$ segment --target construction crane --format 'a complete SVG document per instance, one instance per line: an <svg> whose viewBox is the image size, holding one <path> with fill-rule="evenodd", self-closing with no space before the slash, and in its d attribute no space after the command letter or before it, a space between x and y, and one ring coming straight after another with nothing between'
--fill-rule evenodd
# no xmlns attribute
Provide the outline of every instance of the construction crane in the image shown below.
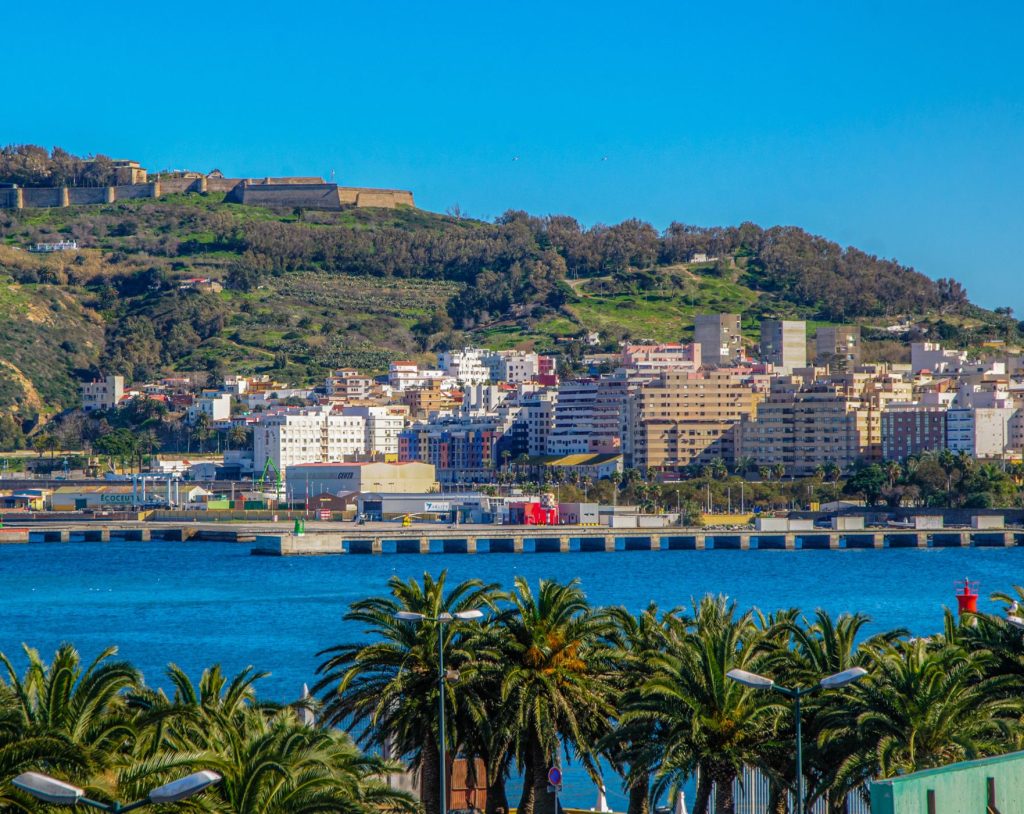
<svg viewBox="0 0 1024 814"><path fill-rule="evenodd" d="M268 457L263 468L261 475L254 482L257 491L264 494L267 490L268 476L273 471L274 480L273 478L275 500L280 502L283 495L283 480L281 472L270 457Z"/></svg>

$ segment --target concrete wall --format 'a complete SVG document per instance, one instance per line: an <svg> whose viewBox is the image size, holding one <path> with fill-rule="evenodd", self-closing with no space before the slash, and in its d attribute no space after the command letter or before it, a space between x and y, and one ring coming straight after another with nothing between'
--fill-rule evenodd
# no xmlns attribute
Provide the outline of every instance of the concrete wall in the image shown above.
<svg viewBox="0 0 1024 814"><path fill-rule="evenodd" d="M871 783L871 814L924 814L929 811L929 791L933 795L935 811L941 814L975 814L986 811L998 811L1002 814L1022 814L1024 810L1024 753L1019 752L1008 755L963 763ZM990 780L994 791L994 800L990 801L988 795ZM996 804L987 809L989 802Z"/></svg>
<svg viewBox="0 0 1024 814"><path fill-rule="evenodd" d="M111 187L72 187L68 189L68 199L69 205L78 205L103 204L110 201Z"/></svg>
<svg viewBox="0 0 1024 814"><path fill-rule="evenodd" d="M392 208L415 205L411 191L342 187L325 183L270 183L254 182L248 179L205 178L164 178L145 184L122 184L112 187L101 187L0 189L0 208L46 208L73 205L97 205L122 200L162 197L162 195L192 192L227 192L227 201L254 206L338 210L346 206Z"/></svg>
<svg viewBox="0 0 1024 814"><path fill-rule="evenodd" d="M27 208L33 208L38 207L42 208L57 207L61 206L62 200L62 188L25 188L22 190L23 196L23 206Z"/></svg>
<svg viewBox="0 0 1024 814"><path fill-rule="evenodd" d="M156 184L143 184L141 185L119 185L115 187L116 200L120 200L146 198L152 198L158 196Z"/></svg>
<svg viewBox="0 0 1024 814"><path fill-rule="evenodd" d="M230 193L229 197L231 201L253 206L288 208L299 207L326 210L339 210L341 206L336 185L320 184L310 185L246 184L238 187Z"/></svg>

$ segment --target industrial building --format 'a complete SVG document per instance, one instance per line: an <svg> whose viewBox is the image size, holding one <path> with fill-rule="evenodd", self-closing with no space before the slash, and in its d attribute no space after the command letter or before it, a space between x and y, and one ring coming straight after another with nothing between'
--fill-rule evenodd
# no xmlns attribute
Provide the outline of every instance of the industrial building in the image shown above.
<svg viewBox="0 0 1024 814"><path fill-rule="evenodd" d="M354 462L350 463L314 463L293 465L286 468L285 477L288 493L294 501L323 494L382 493L432 493L438 490L435 468L432 464L417 462Z"/></svg>

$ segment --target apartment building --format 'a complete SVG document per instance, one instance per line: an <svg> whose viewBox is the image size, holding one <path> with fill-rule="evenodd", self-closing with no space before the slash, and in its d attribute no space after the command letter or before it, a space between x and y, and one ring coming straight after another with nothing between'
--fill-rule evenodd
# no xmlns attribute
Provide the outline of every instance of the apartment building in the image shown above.
<svg viewBox="0 0 1024 814"><path fill-rule="evenodd" d="M744 378L731 371L713 371L703 374L686 372L666 371L659 378L639 386L629 398L630 466L641 468L676 469L721 458L730 463L736 458L736 431L740 421L753 415L760 397Z"/></svg>
<svg viewBox="0 0 1024 814"><path fill-rule="evenodd" d="M416 419L426 419L432 414L451 411L456 409L461 405L463 396L461 391L443 387L441 381L435 380L424 386L404 390L401 394L401 403L407 406L412 417Z"/></svg>
<svg viewBox="0 0 1024 814"><path fill-rule="evenodd" d="M328 397L340 398L346 400L362 400L370 397L375 383L371 377L362 375L354 369L347 368L333 371L325 380L325 390Z"/></svg>
<svg viewBox="0 0 1024 814"><path fill-rule="evenodd" d="M485 351L475 348L465 348L458 351L446 351L438 354L438 366L446 375L462 385L472 385L486 382L491 379L491 374L483 359Z"/></svg>
<svg viewBox="0 0 1024 814"><path fill-rule="evenodd" d="M399 447L398 438L406 424L405 411L388 406L345 406L341 412L342 416L362 417L364 424L364 449L367 454L386 457L398 455Z"/></svg>
<svg viewBox="0 0 1024 814"><path fill-rule="evenodd" d="M836 370L849 370L861 363L861 331L860 326L853 326L831 326L818 328L815 340L815 365L826 366Z"/></svg>
<svg viewBox="0 0 1024 814"><path fill-rule="evenodd" d="M212 422L229 420L231 416L232 397L230 393L214 391L205 391L200 397L194 400L187 410L187 420L189 424L195 424L200 415L206 415Z"/></svg>
<svg viewBox="0 0 1024 814"><path fill-rule="evenodd" d="M882 457L886 460L904 461L909 457L946 448L947 440L946 414L947 406L943 404L903 403L896 402L888 405L881 415Z"/></svg>
<svg viewBox="0 0 1024 814"><path fill-rule="evenodd" d="M740 314L700 314L695 317L694 335L696 344L700 346L700 357L704 365L729 365L743 358L743 347Z"/></svg>
<svg viewBox="0 0 1024 814"><path fill-rule="evenodd" d="M870 431L872 408L855 388L829 381L803 383L794 376L775 380L769 398L758 405L754 417L743 422L738 431L738 455L752 459L758 465L783 465L789 475L803 476L812 474L818 465L831 461L845 469L857 461L870 459L873 453ZM879 423L877 448L879 457L881 448L881 432Z"/></svg>
<svg viewBox="0 0 1024 814"><path fill-rule="evenodd" d="M481 357L481 361L488 369L490 380L494 382L504 382L515 384L529 382L538 378L543 373L542 368L553 373L554 365L554 360L549 357L543 357L534 352L519 350L503 350L501 351L484 351Z"/></svg>
<svg viewBox="0 0 1024 814"><path fill-rule="evenodd" d="M778 320L770 319L761 321L760 334L760 356L762 361L773 366L779 373L788 374L799 368L807 367L807 343L806 322L793 320Z"/></svg>
<svg viewBox="0 0 1024 814"><path fill-rule="evenodd" d="M626 410L625 389L622 382L611 378L587 379L564 382L558 387L554 410L554 422L548 437L546 454L560 456L587 453L607 453L620 451Z"/></svg>
<svg viewBox="0 0 1024 814"><path fill-rule="evenodd" d="M80 383L80 391L83 410L88 412L98 410L109 410L117 406L124 395L124 377L119 375L107 375L101 380Z"/></svg>
<svg viewBox="0 0 1024 814"><path fill-rule="evenodd" d="M286 467L304 463L339 462L349 458L366 454L366 419L359 415L345 415L331 411L330 407L288 409L262 416L254 427L254 467L257 472L262 471L268 458L282 474Z"/></svg>
<svg viewBox="0 0 1024 814"><path fill-rule="evenodd" d="M1008 448L1012 448L1013 429L1011 424L1014 420L1016 409L1011 405L998 407L951 407L947 413L947 447L954 452L964 452L974 458L980 459L1003 458Z"/></svg>
<svg viewBox="0 0 1024 814"><path fill-rule="evenodd" d="M640 345L624 345L621 354L621 364L623 368L641 375L657 375L666 370L688 371L695 372L700 369L702 362L701 345L695 343L671 343Z"/></svg>
<svg viewBox="0 0 1024 814"><path fill-rule="evenodd" d="M455 382L444 370L421 369L417 363L409 361L397 361L389 364L388 383L394 390L402 391L413 388L428 386L436 382L443 387L449 387L454 386Z"/></svg>

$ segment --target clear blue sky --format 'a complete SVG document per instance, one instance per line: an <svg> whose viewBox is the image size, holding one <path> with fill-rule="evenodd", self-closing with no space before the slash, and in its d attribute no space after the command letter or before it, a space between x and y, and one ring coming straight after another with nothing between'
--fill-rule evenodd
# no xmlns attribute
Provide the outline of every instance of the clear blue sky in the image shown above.
<svg viewBox="0 0 1024 814"><path fill-rule="evenodd" d="M1019 245L1024 224L1024 75L1019 38L1024 11L1015 3L957 4L939 2L529 3L336 2L56 3L5 6L0 139L138 159L149 167L219 168L229 175L336 174L342 184L410 188L423 208L441 211L457 203L470 215L491 218L510 208L574 215L587 225L639 216L662 228L674 220L698 224L793 224L914 266L933 277L955 276L981 305L1011 305L1024 316Z"/></svg>

